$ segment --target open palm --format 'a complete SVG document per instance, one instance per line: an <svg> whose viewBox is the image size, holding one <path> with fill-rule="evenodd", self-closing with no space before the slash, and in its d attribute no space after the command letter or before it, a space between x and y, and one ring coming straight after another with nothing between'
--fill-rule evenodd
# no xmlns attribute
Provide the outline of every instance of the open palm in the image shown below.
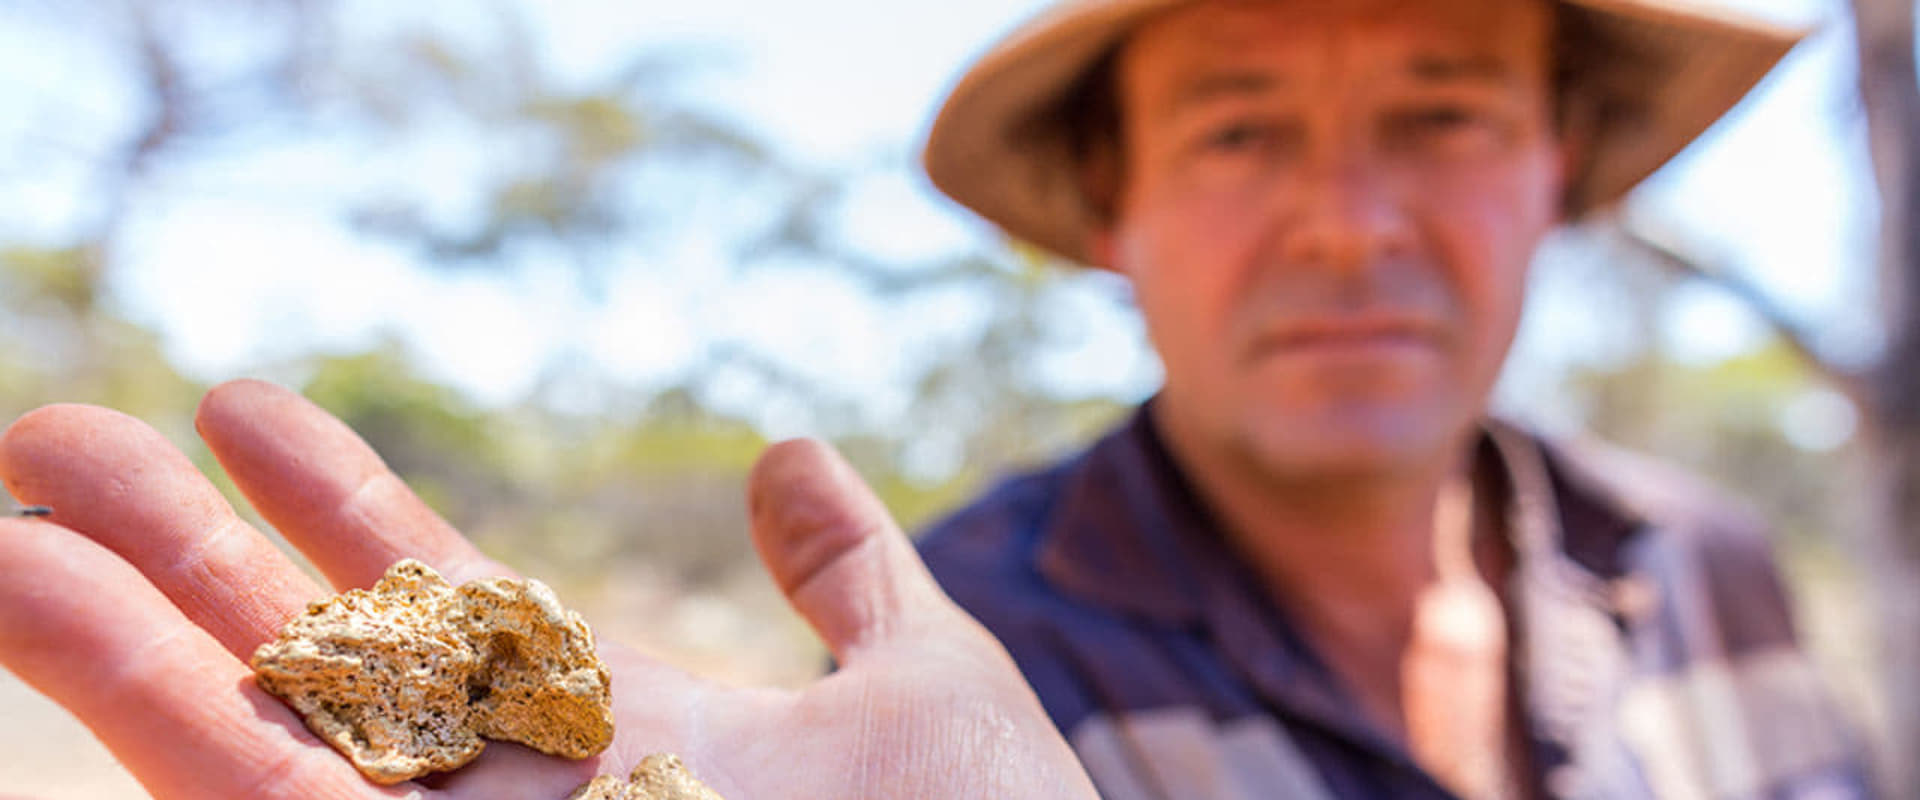
<svg viewBox="0 0 1920 800"><path fill-rule="evenodd" d="M294 713L253 685L245 658L309 601L327 593L237 515L180 452L138 420L94 406L53 406L22 417L0 437L0 478L18 499L56 509L50 521L0 519L0 662L83 720L156 798L496 798L558 800L596 774L623 774L650 752L674 751L727 800L818 798L1095 798L1092 785L997 642L941 594L879 502L829 448L805 441L777 445L761 458L749 483L754 540L771 575L831 648L843 668L800 691L731 688L701 681L612 642L600 643L613 677L617 737L605 754L572 763L499 742L459 772L390 787L375 787L306 729ZM456 582L511 572L481 554L410 492L351 430L295 394L263 383L235 382L209 393L196 420L202 436L255 507L338 588L367 586L400 557L418 557Z"/></svg>

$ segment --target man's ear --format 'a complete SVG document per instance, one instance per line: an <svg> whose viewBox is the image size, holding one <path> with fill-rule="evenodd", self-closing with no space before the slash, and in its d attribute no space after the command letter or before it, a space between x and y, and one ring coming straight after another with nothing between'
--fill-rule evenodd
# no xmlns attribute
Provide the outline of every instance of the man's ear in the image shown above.
<svg viewBox="0 0 1920 800"><path fill-rule="evenodd" d="M1562 135L1558 148L1558 161L1559 179L1563 201L1563 211L1571 212L1575 204L1579 203L1587 189L1580 167L1585 163L1590 145L1586 134L1579 132L1569 132Z"/></svg>
<svg viewBox="0 0 1920 800"><path fill-rule="evenodd" d="M1598 123L1597 109L1594 103L1576 101L1561 110L1556 126L1556 152L1561 192L1561 212L1564 217L1571 218L1586 199L1585 195L1588 190L1581 167L1589 156Z"/></svg>
<svg viewBox="0 0 1920 800"><path fill-rule="evenodd" d="M1118 149L1112 141L1106 141L1093 148L1081 161L1078 171L1080 190L1088 209L1096 222L1096 227L1087 235L1086 250L1092 266L1116 272L1122 271L1115 263L1115 223L1119 210L1122 189L1120 157Z"/></svg>

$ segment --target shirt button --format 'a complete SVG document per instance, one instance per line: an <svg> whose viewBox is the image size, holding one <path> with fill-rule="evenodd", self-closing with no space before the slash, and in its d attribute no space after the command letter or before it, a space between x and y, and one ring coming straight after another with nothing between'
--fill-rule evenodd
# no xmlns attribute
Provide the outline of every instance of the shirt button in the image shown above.
<svg viewBox="0 0 1920 800"><path fill-rule="evenodd" d="M1637 622L1649 619L1656 613L1660 604L1659 591L1650 580L1639 577L1624 577L1612 581L1609 587L1612 605L1627 620Z"/></svg>

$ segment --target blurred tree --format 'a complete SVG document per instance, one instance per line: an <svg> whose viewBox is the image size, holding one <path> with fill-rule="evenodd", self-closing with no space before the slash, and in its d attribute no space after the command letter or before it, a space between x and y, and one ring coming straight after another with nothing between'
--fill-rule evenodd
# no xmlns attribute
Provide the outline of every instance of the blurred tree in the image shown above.
<svg viewBox="0 0 1920 800"><path fill-rule="evenodd" d="M18 245L4 255L6 314L14 320L0 353L0 396L7 418L47 400L84 398L153 419L206 463L191 437L191 411L200 387L172 372L153 333L123 319L125 304L114 299L124 234L132 218L180 189L168 179L210 160L300 137L343 137L392 153L451 147L486 154L458 179L403 170L368 178L343 205L356 229L412 250L430 268L510 272L565 252L590 291L680 212L686 186L724 182L757 199L758 213L741 215L734 260L746 269L820 268L853 277L880 301L959 287L976 294L990 318L918 359L906 418L881 422L832 378L802 377L789 365L740 345L717 349L679 382L632 402L604 376L593 376L602 412L571 416L535 406L500 413L478 411L454 391L419 377L399 344L274 368L304 379L304 391L363 433L431 503L492 547L527 559L549 547L556 571L604 569L604 558L645 550L662 554L686 580L711 580L750 558L740 532L738 480L764 442L750 424L709 407L715 375L744 369L809 411L805 427L839 437L909 525L934 514L1001 467L1064 448L1113 415L1116 404L1055 398L1035 373L1034 354L1064 333L1051 308L1068 279L1029 254L998 247L922 263L882 264L846 245L826 216L838 212L849 177L821 174L783 162L748 134L672 96L685 59L674 52L641 53L586 84L556 79L514 2L432 4L375 25L348 0L179 0L152 2L27 3L18 8L111 65L135 112L88 158L89 210L50 245Z"/></svg>
<svg viewBox="0 0 1920 800"><path fill-rule="evenodd" d="M1892 784L1911 797L1920 797L1920 682L1913 677L1920 674L1920 79L1916 79L1914 3L1901 0L1852 0L1859 40L1860 86L1880 197L1880 282L1885 346L1880 360L1863 373L1859 401L1865 413L1874 477L1872 487L1872 556L1886 641L1884 665L1893 728L1891 753L1885 760Z"/></svg>
<svg viewBox="0 0 1920 800"><path fill-rule="evenodd" d="M202 387L177 373L165 358L157 336L150 330L100 309L103 288L97 250L85 246L53 248L18 245L0 247L0 319L7 323L0 326L0 419L10 420L38 405L84 397L150 420L177 441L192 437L190 414Z"/></svg>
<svg viewBox="0 0 1920 800"><path fill-rule="evenodd" d="M735 191L763 194L774 204L797 202L813 190L813 179L775 158L764 145L727 122L673 100L666 88L688 67L671 53L640 53L596 84L576 89L550 76L543 62L528 55L529 43L512 6L498 6L501 33L490 45L457 47L429 31L408 31L345 76L358 112L390 147L422 137L473 144L510 157L489 159L466 187L449 186L443 180L423 184L399 174L349 212L359 229L414 248L426 263L438 268L509 269L521 266L529 251L542 254L558 248L571 256L579 276L591 290L621 261L615 255L656 233L681 210L685 188L659 174L662 170L701 182L730 181ZM447 207L467 209L470 213L446 214ZM450 200L449 192L471 195Z"/></svg>
<svg viewBox="0 0 1920 800"><path fill-rule="evenodd" d="M1818 405L1827 394L1819 379L1791 348L1777 340L1755 351L1707 365L1681 364L1654 348L1625 364L1604 370L1578 369L1568 377L1569 393L1584 400L1584 427L1610 443L1663 457L1713 480L1757 507L1781 538L1816 546L1831 546L1836 521L1844 518L1851 498L1845 482L1808 480L1806 476L1843 474L1850 454L1838 434L1816 431L1831 438L1796 444L1783 434L1799 414L1824 412Z"/></svg>
<svg viewBox="0 0 1920 800"><path fill-rule="evenodd" d="M320 358L301 392L365 437L397 473L408 476L410 485L431 505L458 523L481 519L493 508L524 500L515 494L517 475L505 451L502 425L473 408L452 389L416 376L399 345L391 342L365 353Z"/></svg>
<svg viewBox="0 0 1920 800"><path fill-rule="evenodd" d="M290 138L352 139L374 153L473 152L472 168L456 176L411 170L404 160L352 189L341 211L357 229L410 250L429 268L508 272L569 257L590 296L613 270L638 266L630 254L662 239L663 226L683 221L689 197L723 184L732 196L721 212L736 228L714 235L733 245L733 261L744 269L824 268L852 278L883 303L959 287L974 294L991 317L957 343L923 352L909 375L917 401L905 419L871 420L865 404L831 379L797 379L793 367L738 343L716 348L678 381L686 396L703 403L717 375L744 370L794 396L812 414L807 427L836 435L881 434L895 439L886 468L917 449L920 462L987 469L1056 449L1085 430L1067 398L1056 398L1034 373L1036 356L1071 334L1057 310L1062 288L1078 279L1045 268L1031 255L996 247L920 263L880 263L847 244L833 221L852 177L800 167L673 90L690 63L687 54L660 50L637 53L594 79L560 79L524 17L533 11L517 2L427 2L418 8L373 14L347 0L172 0L162 3L96 1L72 4L28 3L20 7L113 60L140 111L93 161L99 209L54 248L70 254L73 278L88 306L110 291L129 212L164 200L169 170ZM902 444L904 431L939 431L939 446Z"/></svg>
<svg viewBox="0 0 1920 800"><path fill-rule="evenodd" d="M1920 797L1920 683L1912 679L1920 670L1920 77L1916 76L1914 3L1909 0L1850 0L1858 53L1858 88L1878 190L1880 225L1878 284L1880 345L1877 354L1863 363L1824 351L1807 325L1755 284L1678 242L1674 232L1616 220L1617 232L1647 256L1683 275L1722 287L1741 300L1771 326L1781 344L1799 356L1802 363L1858 411L1867 479L1851 487L1866 515L1859 542L1877 597L1881 692L1887 707L1881 716L1888 726L1879 761L1886 785L1895 796Z"/></svg>

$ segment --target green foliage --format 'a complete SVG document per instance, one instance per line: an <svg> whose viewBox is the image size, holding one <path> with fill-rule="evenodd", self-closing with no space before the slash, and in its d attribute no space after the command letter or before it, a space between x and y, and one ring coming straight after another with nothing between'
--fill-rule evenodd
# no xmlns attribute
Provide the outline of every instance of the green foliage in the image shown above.
<svg viewBox="0 0 1920 800"><path fill-rule="evenodd" d="M84 314L96 304L101 289L100 280L99 254L95 248L84 246L53 248L16 246L0 249L0 271L9 294L29 302L42 299L56 303L72 313Z"/></svg>
<svg viewBox="0 0 1920 800"><path fill-rule="evenodd" d="M1851 468L1851 453L1845 448L1830 452L1809 451L1794 446L1782 435L1781 424L1790 404L1820 387L1817 378L1797 355L1777 341L1764 348L1712 364L1691 367L1651 354L1610 372L1582 372L1569 377L1573 393L1587 402L1587 427L1606 440L1676 462L1721 484L1762 511L1781 534L1805 542L1836 539L1834 526L1848 515L1852 495L1849 483L1815 477L1843 475Z"/></svg>
<svg viewBox="0 0 1920 800"><path fill-rule="evenodd" d="M79 400L107 405L148 418L177 441L191 435L191 413L201 388L171 369L156 333L102 310L97 300L103 291L96 250L90 247L38 248L17 245L0 249L0 322L0 389L0 418L8 419L45 403Z"/></svg>
<svg viewBox="0 0 1920 800"><path fill-rule="evenodd" d="M390 343L371 352L322 359L302 393L347 423L375 446L392 467L403 473L441 472L448 464L478 476L498 472L503 464L494 429L453 390L416 376L397 345Z"/></svg>

